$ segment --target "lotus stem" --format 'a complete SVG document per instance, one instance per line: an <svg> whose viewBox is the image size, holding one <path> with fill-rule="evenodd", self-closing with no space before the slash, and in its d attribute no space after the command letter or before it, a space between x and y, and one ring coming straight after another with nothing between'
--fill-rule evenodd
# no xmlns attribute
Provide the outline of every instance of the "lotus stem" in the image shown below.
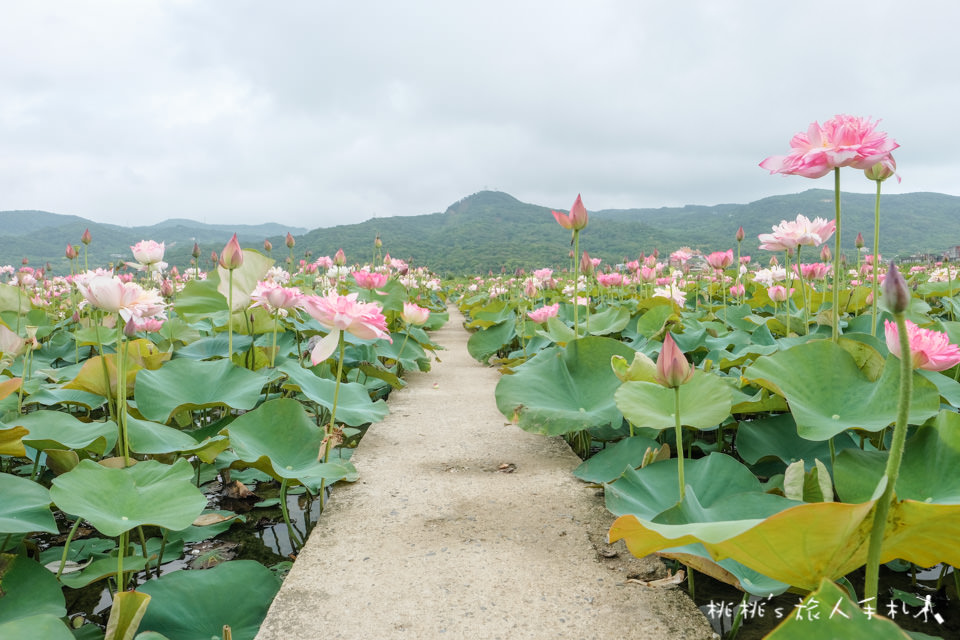
<svg viewBox="0 0 960 640"><path fill-rule="evenodd" d="M288 478L283 478L281 482L280 493L280 503L282 515L286 526L289 539L294 550L302 548L303 544L296 535L292 524L290 520L286 502L287 494Z"/></svg>
<svg viewBox="0 0 960 640"><path fill-rule="evenodd" d="M787 297L784 304L786 322L785 323L785 337L789 337L790 331L790 324L791 316L790 301L792 297L790 291L792 287L792 277L790 259L790 252L788 249L785 253L785 264L786 268L785 272L787 285L786 286L786 293Z"/></svg>
<svg viewBox="0 0 960 640"><path fill-rule="evenodd" d="M579 283L579 266L580 262L579 245L579 230L574 228L573 232L574 252L573 258L574 272L574 329L576 338L579 338L579 299L579 293L578 289Z"/></svg>
<svg viewBox="0 0 960 640"><path fill-rule="evenodd" d="M801 246L798 244L797 251L797 266L798 280L800 285L804 314L804 336L809 332L809 313L807 295L805 283L802 273Z"/></svg>
<svg viewBox="0 0 960 640"><path fill-rule="evenodd" d="M117 581L117 593L122 592L126 590L126 582L123 570L123 561L126 551L129 531L125 531L120 534L118 542L118 566L116 583Z"/></svg>
<svg viewBox="0 0 960 640"><path fill-rule="evenodd" d="M878 286L879 246L879 211L882 181L878 180L876 182L877 186L875 204L874 236L873 243L872 276L871 335L875 337L878 326L877 310L878 298Z"/></svg>
<svg viewBox="0 0 960 640"><path fill-rule="evenodd" d="M123 466L126 467L129 459L129 447L126 414L126 373L125 369L126 351L126 345L123 333L123 320L118 313L117 318L117 339L116 360L117 382L116 401L117 419L122 445L122 450L124 458Z"/></svg>
<svg viewBox="0 0 960 640"><path fill-rule="evenodd" d="M832 307L832 341L837 344L839 336L839 296L840 274L841 240L841 206L840 173L839 167L834 168L835 188L835 244L833 272Z"/></svg>
<svg viewBox="0 0 960 640"><path fill-rule="evenodd" d="M232 284L233 276L233 269L230 269L228 279L228 353L228 357L231 361L233 355L232 340L232 322L233 306L232 308L233 290Z"/></svg>
<svg viewBox="0 0 960 640"><path fill-rule="evenodd" d="M889 509L895 497L895 489L904 450L912 389L913 366L910 348L910 344L903 312L896 312L894 316L898 329L901 350L900 389L898 404L898 412L886 465L885 476L887 484L882 495L876 504L867 557L864 597L868 600L877 598L878 591L879 569L881 552Z"/></svg>
<svg viewBox="0 0 960 640"><path fill-rule="evenodd" d="M684 499L685 495L684 466L684 454L682 444L683 438L680 414L680 386L674 387L675 399L674 406L676 446L677 450L677 455L679 490L679 499L681 503Z"/></svg>

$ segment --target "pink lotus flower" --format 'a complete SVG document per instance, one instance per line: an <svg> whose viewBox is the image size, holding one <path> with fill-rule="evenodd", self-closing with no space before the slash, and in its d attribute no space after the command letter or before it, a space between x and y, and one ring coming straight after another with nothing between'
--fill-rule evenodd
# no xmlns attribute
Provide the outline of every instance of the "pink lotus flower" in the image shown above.
<svg viewBox="0 0 960 640"><path fill-rule="evenodd" d="M259 306L264 308L271 313L279 311L284 315L291 310L303 307L304 296L299 289L284 286L272 281L262 281L257 284L250 297L253 302L251 308Z"/></svg>
<svg viewBox="0 0 960 640"><path fill-rule="evenodd" d="M314 264L319 268L328 269L333 266L333 259L328 256L321 256L316 260Z"/></svg>
<svg viewBox="0 0 960 640"><path fill-rule="evenodd" d="M576 231L585 228L588 222L588 215L582 201L579 193L568 215L554 210L552 214L556 220L562 227Z"/></svg>
<svg viewBox="0 0 960 640"><path fill-rule="evenodd" d="M799 246L819 246L831 237L835 231L836 222L817 217L812 221L799 213L795 221L782 221L777 225L773 227L773 234L759 234L760 249L776 251L785 251L795 249Z"/></svg>
<svg viewBox="0 0 960 640"><path fill-rule="evenodd" d="M806 133L798 133L790 140L791 152L784 156L770 156L759 164L772 173L799 175L811 178L820 178L836 168L848 166L864 170L869 169L886 158L899 145L885 133L876 131L877 123L868 118L845 115L837 115L820 126L817 122L811 123Z"/></svg>
<svg viewBox="0 0 960 640"><path fill-rule="evenodd" d="M602 286L606 287L619 286L623 284L623 277L619 272L606 273L608 274L601 273L596 276L598 283Z"/></svg>
<svg viewBox="0 0 960 640"><path fill-rule="evenodd" d="M677 346L671 334L667 332L660 352L656 362L656 378L664 387L675 388L689 381L693 377L694 371L682 352Z"/></svg>
<svg viewBox="0 0 960 640"><path fill-rule="evenodd" d="M384 286L388 279L388 275L384 273L367 271L366 269L352 272L352 275L360 288L371 290L378 289Z"/></svg>
<svg viewBox="0 0 960 640"><path fill-rule="evenodd" d="M219 257L219 265L224 268L229 270L233 270L242 266L243 260L243 253L237 238L236 232L222 250Z"/></svg>
<svg viewBox="0 0 960 640"><path fill-rule="evenodd" d="M670 254L670 261L677 263L682 266L695 254L689 247L683 247L678 249Z"/></svg>
<svg viewBox="0 0 960 640"><path fill-rule="evenodd" d="M824 263L806 263L799 266L803 278L807 280L820 280L825 279L832 269L832 265ZM796 265L794 265L794 270L796 273Z"/></svg>
<svg viewBox="0 0 960 640"><path fill-rule="evenodd" d="M767 292L771 300L775 302L785 302L794 294L795 289L791 287L788 294L786 287L779 285L768 287Z"/></svg>
<svg viewBox="0 0 960 640"><path fill-rule="evenodd" d="M538 323L544 323L551 317L555 317L558 315L559 307L559 303L554 303L556 304L541 307L531 311L527 315L532 321Z"/></svg>
<svg viewBox="0 0 960 640"><path fill-rule="evenodd" d="M410 302L404 302L401 317L405 323L419 326L427 322L430 316L430 311L427 309Z"/></svg>
<svg viewBox="0 0 960 640"><path fill-rule="evenodd" d="M162 271L168 264L162 260L165 252L165 248L164 243L160 243L150 240L143 240L130 247L136 262L126 262L127 265L141 271L155 272Z"/></svg>
<svg viewBox="0 0 960 640"><path fill-rule="evenodd" d="M730 266L734 261L733 249L722 252L719 251L711 253L705 258L709 266L717 270L723 270Z"/></svg>
<svg viewBox="0 0 960 640"><path fill-rule="evenodd" d="M117 276L96 275L83 282L77 280L76 285L86 302L97 308L110 313L118 313L125 322L135 318L139 320L143 318L161 315L165 307L163 300L159 293L154 290L145 290L135 283L131 282L124 282Z"/></svg>
<svg viewBox="0 0 960 640"><path fill-rule="evenodd" d="M905 320L910 348L913 368L919 368L932 371L942 371L950 368L960 363L960 347L949 342L949 338L946 333L921 328L910 321ZM899 335L897 325L889 320L885 320L885 338L889 351L897 357L901 358Z"/></svg>
<svg viewBox="0 0 960 640"><path fill-rule="evenodd" d="M731 295L734 297L738 297L743 296L745 292L745 288L743 284L739 283L731 286L729 290Z"/></svg>
<svg viewBox="0 0 960 640"><path fill-rule="evenodd" d="M337 341L329 339L332 335L338 337L339 331L346 331L362 339L385 338L392 342L387 330L386 320L378 303L365 303L357 302L358 293L352 293L345 296L332 292L325 296L306 296L303 301L305 310L321 324L331 329L330 334L318 343L311 354L314 365L326 359L337 346Z"/></svg>

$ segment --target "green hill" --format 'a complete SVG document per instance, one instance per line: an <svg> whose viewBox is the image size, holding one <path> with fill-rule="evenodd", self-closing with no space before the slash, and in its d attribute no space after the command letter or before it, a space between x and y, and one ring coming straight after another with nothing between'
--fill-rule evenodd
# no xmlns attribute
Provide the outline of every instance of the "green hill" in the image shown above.
<svg viewBox="0 0 960 640"><path fill-rule="evenodd" d="M288 229L296 237L295 258L331 255L342 247L350 263L371 261L376 234L382 238L384 252L446 275L462 275L546 267L562 268L569 265L570 233L555 222L548 207L524 203L505 193L482 190L451 205L443 212L414 216L378 218L355 224L306 231L277 225L206 225L179 218L148 227L125 227L99 224L77 217L38 212L0 212L0 264L18 264L22 256L34 264L50 262L60 274L68 269L63 253L67 243L79 244L80 234L89 227L94 239L89 248L91 265L131 259L128 247L143 238L166 242L167 261L183 268L189 265L194 238L201 244L201 267L208 268L210 251L219 251L235 230L244 246L261 249L266 236L273 242L273 257L281 261L289 255L283 241ZM581 234L581 249L612 264L658 249L665 254L684 245L707 252L735 248L735 232L742 224L746 234L742 252L766 260L766 252L758 252L757 234L769 232L771 227L800 213L810 217L834 218L833 191L812 188L801 193L770 197L747 204L591 211L589 225ZM960 243L960 197L934 193L884 195L881 201L881 253L886 257L930 252L936 254ZM856 233L863 233L868 248L872 245L874 196L866 194L842 194L844 251L853 256ZM816 257L804 254L805 261Z"/></svg>

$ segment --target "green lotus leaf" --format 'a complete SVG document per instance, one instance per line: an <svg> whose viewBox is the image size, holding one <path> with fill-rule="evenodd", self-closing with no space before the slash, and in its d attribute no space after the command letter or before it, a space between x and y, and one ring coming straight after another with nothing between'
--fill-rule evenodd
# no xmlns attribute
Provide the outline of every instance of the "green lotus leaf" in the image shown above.
<svg viewBox="0 0 960 640"><path fill-rule="evenodd" d="M922 370L917 370L917 374L927 379L936 386L942 398L948 403L955 408L960 408L960 383L941 372Z"/></svg>
<svg viewBox="0 0 960 640"><path fill-rule="evenodd" d="M419 362L424 361L428 362L425 350L416 339L405 339L407 334L400 332L392 334L392 342L382 338L375 343L375 351L378 356L399 361L405 369L419 369Z"/></svg>
<svg viewBox="0 0 960 640"><path fill-rule="evenodd" d="M574 330L557 317L549 317L546 322L546 330L541 329L537 329L535 333L540 337L544 338L557 345L564 346L568 343L576 339L577 336Z"/></svg>
<svg viewBox="0 0 960 640"><path fill-rule="evenodd" d="M624 329L630 320L630 314L629 310L623 307L609 308L597 313L591 314L588 320L585 324L586 331L591 335L600 336L619 332Z"/></svg>
<svg viewBox="0 0 960 640"><path fill-rule="evenodd" d="M341 383L337 403L336 421L352 426L357 426L382 421L389 411L387 404L382 400L373 401L364 385L357 383ZM331 411L337 383L333 380L319 377L310 370L302 367L295 361L287 361L276 367L278 371L287 375L288 379L283 384L284 389L297 389L314 402Z"/></svg>
<svg viewBox="0 0 960 640"><path fill-rule="evenodd" d="M641 465L644 455L648 448L657 449L660 445L655 440L641 436L634 436L620 441L605 448L579 465L573 472L576 477L588 482L610 482L620 477L627 468L635 469Z"/></svg>
<svg viewBox="0 0 960 640"><path fill-rule="evenodd" d="M681 420L683 425L704 429L715 427L730 415L732 404L731 387L716 375L696 370L692 379L679 387ZM675 424L675 391L660 384L640 381L629 381L622 384L615 394L616 405L627 419L637 426L656 429L674 428Z"/></svg>
<svg viewBox="0 0 960 640"><path fill-rule="evenodd" d="M678 470L676 459L655 462L641 469L627 469L619 479L605 486L606 508L615 515L632 514L650 521L679 502ZM713 453L703 458L684 460L684 482L696 492L702 504L709 506L726 495L748 493L761 491L761 484L749 469L732 457L718 453Z"/></svg>
<svg viewBox="0 0 960 640"><path fill-rule="evenodd" d="M572 341L565 347L556 346L544 350L517 368L512 375L503 376L498 382L495 394L498 408L507 418L515 419L520 427L527 431L549 435L558 435L590 428L621 425L623 417L614 402L614 392L620 383L610 366L611 356L618 355L632 361L634 350L616 340L603 337L587 337Z"/></svg>
<svg viewBox="0 0 960 640"><path fill-rule="evenodd" d="M218 290L219 280L216 274L212 273L204 280L190 280L176 296L175 307L177 314L188 322L209 318L216 324L222 324L226 321L228 306L228 302L225 296Z"/></svg>
<svg viewBox="0 0 960 640"><path fill-rule="evenodd" d="M654 339L662 333L668 321L672 318L677 317L672 302L664 301L661 304L656 304L645 311L640 317L637 324L637 333L649 339ZM687 351L681 343L693 350L695 348L694 343L698 343L704 334L696 331L690 331L689 334L674 336L682 351Z"/></svg>
<svg viewBox="0 0 960 640"><path fill-rule="evenodd" d="M66 615L65 599L55 575L36 562L26 557L13 554L0 554L0 584L2 588L0 600L0 625L29 616L46 615L61 617ZM0 636L1 637L38 637L32 634L26 636Z"/></svg>
<svg viewBox="0 0 960 640"><path fill-rule="evenodd" d="M426 323L422 326L425 331L434 331L442 327L449 319L449 311L435 311L431 310L430 316Z"/></svg>
<svg viewBox="0 0 960 640"><path fill-rule="evenodd" d="M479 330L472 334L468 340L467 347L469 354L475 359L485 364L489 358L502 348L512 342L516 336L516 320L512 318L490 326L489 328Z"/></svg>
<svg viewBox="0 0 960 640"><path fill-rule="evenodd" d="M895 490L898 499L940 504L960 504L960 474L956 473L960 466L960 414L944 410L929 424L919 427L911 438L906 442ZM867 500L885 470L888 452L882 451L863 451L854 447L837 454L835 477L837 493L844 502L858 502Z"/></svg>
<svg viewBox="0 0 960 640"><path fill-rule="evenodd" d="M106 536L115 536L141 525L155 525L175 531L190 526L206 505L206 499L193 483L195 474L192 466L185 458L180 458L172 466L149 460L121 469L108 468L88 460L81 461L77 467L53 480L50 495L56 505L65 512L85 519Z"/></svg>
<svg viewBox="0 0 960 640"><path fill-rule="evenodd" d="M869 615L840 588L832 581L823 579L817 589L806 596L795 611L766 636L764 640L808 640L812 638L868 638L872 640L907 640L911 637L894 622L876 614ZM873 602L874 611L879 612L879 606Z"/></svg>
<svg viewBox="0 0 960 640"><path fill-rule="evenodd" d="M777 458L785 464L789 464L802 460L806 471L810 471L813 467L815 459L820 460L830 469L830 448L828 442L808 440L800 437L792 414L786 413L738 423L736 440L737 452L744 461L752 465L765 458ZM835 452L858 446L850 434L841 434L834 439ZM874 481L865 499L868 499L879 476Z"/></svg>
<svg viewBox="0 0 960 640"><path fill-rule="evenodd" d="M880 378L874 383L859 369L855 360L845 349L826 340L813 340L772 355L759 358L742 374L748 382L765 387L785 397L797 424L799 436L811 440L827 440L850 428L877 431L891 424L896 418L899 387L899 360L893 356L888 357ZM921 423L939 412L939 393L934 385L918 374L914 374L910 416L911 423Z"/></svg>
<svg viewBox="0 0 960 640"><path fill-rule="evenodd" d="M318 456L324 436L323 430L316 426L300 403L290 398L277 398L263 404L255 410L239 416L223 431L229 435L232 447L239 459L230 466L239 467L254 467L277 479L295 480L314 490L318 489L324 481L328 485L341 479L356 480L356 470L349 461L318 462Z"/></svg>
<svg viewBox="0 0 960 640"><path fill-rule="evenodd" d="M48 490L43 486L29 480L6 473L0 473L0 495L4 496L0 504L0 534L14 534L36 532L58 533L58 529L50 509L51 498Z"/></svg>
<svg viewBox="0 0 960 640"><path fill-rule="evenodd" d="M16 425L25 427L31 432L22 439L26 444L38 450L49 449L73 449L90 451L100 455L113 449L118 437L117 425L110 421L102 422L98 421L84 422L67 413L47 410L42 410L16 417L14 421Z"/></svg>
<svg viewBox="0 0 960 640"><path fill-rule="evenodd" d="M112 554L97 553L91 556L91 562L78 571L61 575L60 582L67 587L74 589L79 589L98 581L116 576L118 561L116 553ZM149 560L140 555L124 556L124 571L140 571L147 566Z"/></svg>
<svg viewBox="0 0 960 640"><path fill-rule="evenodd" d="M55 388L43 388L24 399L23 405L39 404L43 406L68 405L76 405L90 411L105 405L106 399L101 395L77 389Z"/></svg>
<svg viewBox="0 0 960 640"><path fill-rule="evenodd" d="M41 614L20 618L4 623L0 623L0 638L36 638L46 640L76 640L74 636L58 615Z"/></svg>
<svg viewBox="0 0 960 640"><path fill-rule="evenodd" d="M205 360L213 358L227 358L229 350L229 336L223 333L213 336L203 337L180 349L176 353L178 358L187 358L195 360ZM252 336L235 334L233 338L233 347L235 352L247 351L253 342Z"/></svg>
<svg viewBox="0 0 960 640"><path fill-rule="evenodd" d="M142 370L136 378L135 395L138 409L144 417L155 422L166 423L175 412L225 406L234 409L250 410L257 405L263 385L268 381L265 375L235 366L230 360L196 361L185 359L174 359L164 364L160 369L154 371Z"/></svg>
<svg viewBox="0 0 960 640"><path fill-rule="evenodd" d="M144 583L139 590L153 598L139 626L173 638L220 638L225 624L230 626L233 640L253 640L280 585L271 570L252 560L235 560L204 571L178 571Z"/></svg>
<svg viewBox="0 0 960 640"><path fill-rule="evenodd" d="M483 306L475 309L470 312L471 320L464 325L469 329L478 328L485 329L497 324L510 320L515 321L515 311L513 306L502 300L491 300L484 295L483 301L487 303Z"/></svg>
<svg viewBox="0 0 960 640"><path fill-rule="evenodd" d="M226 448L229 444L223 436L215 436L199 442L190 435L179 430L159 423L140 419L127 415L127 428L129 444L131 451L142 454L161 454L177 452L192 453L208 446L215 441L223 440L222 448Z"/></svg>

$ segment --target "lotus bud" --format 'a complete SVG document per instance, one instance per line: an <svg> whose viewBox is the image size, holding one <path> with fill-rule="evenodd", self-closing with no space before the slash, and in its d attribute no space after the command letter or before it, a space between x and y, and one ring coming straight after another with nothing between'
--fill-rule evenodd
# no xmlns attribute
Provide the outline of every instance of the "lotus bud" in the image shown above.
<svg viewBox="0 0 960 640"><path fill-rule="evenodd" d="M87 227L81 236L81 242L86 245L89 245L92 239L89 229Z"/></svg>
<svg viewBox="0 0 960 640"><path fill-rule="evenodd" d="M77 250L70 244L67 244L65 252L65 257L69 260L73 260L77 258L78 254Z"/></svg>
<svg viewBox="0 0 960 640"><path fill-rule="evenodd" d="M236 232L220 253L219 265L225 269L232 270L241 266L243 262L243 253L238 241Z"/></svg>
<svg viewBox="0 0 960 640"><path fill-rule="evenodd" d="M291 233L289 231L286 236L285 243L288 248L291 249L295 246L295 240Z"/></svg>
<svg viewBox="0 0 960 640"><path fill-rule="evenodd" d="M831 261L832 257L832 253L827 245L823 245L820 254L820 258L822 262L827 263Z"/></svg>
<svg viewBox="0 0 960 640"><path fill-rule="evenodd" d="M265 239L264 242L264 248L265 252L270 253L272 250L272 243L268 240L270 239Z"/></svg>
<svg viewBox="0 0 960 640"><path fill-rule="evenodd" d="M655 247L652 254L655 259L658 259L660 254L659 250L656 248Z"/></svg>
<svg viewBox="0 0 960 640"><path fill-rule="evenodd" d="M346 262L345 255L341 247L336 253L334 257L334 264L338 266L344 266Z"/></svg>
<svg viewBox="0 0 960 640"><path fill-rule="evenodd" d="M191 255L196 259L200 258L201 252L200 248L197 242L195 242L192 251Z"/></svg>
<svg viewBox="0 0 960 640"><path fill-rule="evenodd" d="M864 171L865 176L869 179L878 182L882 182L896 174L896 163L891 154L887 155L884 159Z"/></svg>
<svg viewBox="0 0 960 640"><path fill-rule="evenodd" d="M769 264L770 267L774 267L779 265L779 262L776 256L772 256L770 259Z"/></svg>
<svg viewBox="0 0 960 640"><path fill-rule="evenodd" d="M587 275L592 275L594 270L593 263L590 257L587 252L583 252L580 263L580 273Z"/></svg>
<svg viewBox="0 0 960 640"><path fill-rule="evenodd" d="M855 240L855 247L858 249L862 249L864 246L864 240L863 236L861 232L858 232L858 233Z"/></svg>
<svg viewBox="0 0 960 640"><path fill-rule="evenodd" d="M667 332L659 355L656 362L656 378L659 383L668 388L676 388L690 380L693 375L693 369L674 341L671 334Z"/></svg>
<svg viewBox="0 0 960 640"><path fill-rule="evenodd" d="M735 236L737 241L738 242L742 242L745 236L744 230L742 226L740 226L737 231Z"/></svg>
<svg viewBox="0 0 960 640"><path fill-rule="evenodd" d="M375 240L374 244L376 248L381 248L382 246L382 242L379 233L375 236Z"/></svg>
<svg viewBox="0 0 960 640"><path fill-rule="evenodd" d="M911 299L911 295L906 282L893 261L891 261L885 278L882 286L883 300L884 305L891 313L898 314L906 310Z"/></svg>
<svg viewBox="0 0 960 640"><path fill-rule="evenodd" d="M160 287L161 295L165 297L169 297L173 295L174 291L175 291L173 283L169 278L163 280Z"/></svg>

